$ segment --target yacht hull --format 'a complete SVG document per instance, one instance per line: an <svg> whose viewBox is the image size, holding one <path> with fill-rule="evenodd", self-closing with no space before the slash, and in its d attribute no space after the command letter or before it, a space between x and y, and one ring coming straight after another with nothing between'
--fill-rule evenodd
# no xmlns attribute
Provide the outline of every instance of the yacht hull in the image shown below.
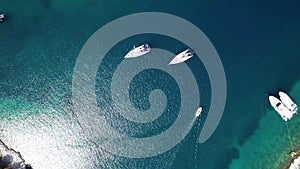
<svg viewBox="0 0 300 169"><path fill-rule="evenodd" d="M136 47L127 53L124 58L134 58L142 56L150 52L151 49L149 45L147 44L146 44Z"/></svg>
<svg viewBox="0 0 300 169"><path fill-rule="evenodd" d="M185 50L174 57L169 64L170 65L181 63L193 57L193 53L194 53L191 49L187 49Z"/></svg>
<svg viewBox="0 0 300 169"><path fill-rule="evenodd" d="M285 121L287 121L291 119L293 115L293 114L279 99L274 96L269 96L269 101L272 106Z"/></svg>
<svg viewBox="0 0 300 169"><path fill-rule="evenodd" d="M298 109L298 107L290 97L285 93L281 91L279 91L279 93L280 99L285 106L294 114L296 114Z"/></svg>

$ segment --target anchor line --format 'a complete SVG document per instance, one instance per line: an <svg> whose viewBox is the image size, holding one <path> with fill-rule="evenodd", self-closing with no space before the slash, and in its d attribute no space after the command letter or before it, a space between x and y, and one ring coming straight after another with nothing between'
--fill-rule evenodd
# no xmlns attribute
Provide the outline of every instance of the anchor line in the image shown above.
<svg viewBox="0 0 300 169"><path fill-rule="evenodd" d="M293 151L292 139L288 125L288 122L286 122L286 127L288 132L288 136L291 148Z"/></svg>

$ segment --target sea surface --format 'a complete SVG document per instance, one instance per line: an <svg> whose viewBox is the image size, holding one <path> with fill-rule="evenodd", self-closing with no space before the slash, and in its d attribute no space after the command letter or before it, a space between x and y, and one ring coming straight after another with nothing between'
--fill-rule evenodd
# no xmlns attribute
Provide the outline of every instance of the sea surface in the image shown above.
<svg viewBox="0 0 300 169"><path fill-rule="evenodd" d="M247 0L243 1L234 0L228 1L185 1L175 0L171 1L135 0L131 1L111 0L65 0L34 0L22 1L0 0L0 13L5 13L7 17L0 25L0 138L10 147L20 152L27 163L31 163L34 169L58 168L63 169L84 168L97 169L95 168L128 169L136 168L167 169L278 169L284 167L289 160L289 152L300 147L300 120L299 113L286 124L268 103L268 94L276 95L279 89L285 91L300 105L300 24L299 1L276 1L268 2ZM109 22L123 16L141 12L162 12L178 16L192 23L205 33L217 51L224 67L227 83L227 97L225 109L221 120L214 134L204 143L196 143L207 115L211 97L211 88L208 73L200 59L193 58L186 62L193 73L198 84L201 97L200 103L204 108L201 117L197 119L188 135L178 144L168 151L154 157L140 158L131 158L115 155L98 146L98 142L91 142L86 136L80 116L75 113L72 97L72 81L74 68L79 54L85 43L96 31ZM137 138L157 135L168 129L177 118L180 107L180 91L173 77L161 70L151 69L139 73L132 81L130 96L137 109L146 110L152 107L148 99L150 90L160 89L166 93L167 107L163 117L151 124L143 125L120 119L115 114L113 108L99 114L106 117L112 127L117 131ZM150 42L151 46L177 53L186 48L186 44L168 37L154 34L146 34L131 37L118 43L105 57L98 68L95 87L98 106L107 108L112 105L110 92L112 76L126 53L134 45ZM292 144L290 141L287 126L290 132Z"/></svg>

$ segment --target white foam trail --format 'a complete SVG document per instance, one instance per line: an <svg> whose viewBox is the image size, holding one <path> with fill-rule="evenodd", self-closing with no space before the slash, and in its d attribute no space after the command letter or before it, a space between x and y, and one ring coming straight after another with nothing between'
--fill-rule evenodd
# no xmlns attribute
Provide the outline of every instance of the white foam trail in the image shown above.
<svg viewBox="0 0 300 169"><path fill-rule="evenodd" d="M95 80L91 79L95 76L87 76L89 69L81 67L80 71L73 79L73 90L75 107L79 120L84 127L91 131L86 132L90 141L95 143L100 147L114 154L132 158L139 158L155 156L169 150L181 141L188 133L192 127L195 120L195 112L199 106L200 100L199 92L197 83L193 74L189 68L185 63L176 66L176 68L168 66L169 60L175 55L167 51L159 49L152 49L153 53L143 58L130 59L130 61L124 60L118 67L113 76L111 87L112 96L115 109L103 110L97 106L94 86ZM154 90L150 95L149 99L151 107L147 113L136 110L129 101L128 96L129 85L133 77L139 72L151 68L162 70L171 75L175 80L180 90L181 100L179 113L175 122L165 131L157 135L145 138L137 138L128 136L118 132L112 128L103 116L99 116L98 112L113 111L109 113L119 113L126 118L130 120L142 123L151 121L159 116L163 111L166 105L166 99L164 93L159 90ZM85 77L84 81L75 77ZM139 115L142 113L144 116Z"/></svg>
<svg viewBox="0 0 300 169"><path fill-rule="evenodd" d="M175 122L164 132L156 136L145 138L134 138L114 131L109 125L104 117L99 117L99 112L108 110L99 110L96 99L95 88L95 81L97 72L99 65L110 49L122 40L135 35L149 33L161 34L179 40L184 43L195 51L207 70L209 76L211 87L211 106L205 123L198 141L203 144L212 134L216 128L222 116L225 104L226 96L226 82L225 73L220 59L216 50L205 34L194 25L183 19L173 15L162 13L150 12L134 14L122 17L111 22L105 25L91 36L80 52L74 70L72 82L72 92L77 116L82 126L92 134L88 135L90 141L101 143L99 146L114 154L134 158L143 158L157 155L171 149L189 133L185 131L191 129L190 124L194 122L195 112L200 102L198 87L195 78L188 68L179 71L185 64L174 65L180 73L170 75L177 81L182 99L180 112ZM152 115L148 116L144 112L145 118L138 117L135 110L129 111L123 111L122 115L128 119L142 123L155 119L162 110L156 110L155 108L166 106L159 104L154 104L154 108L149 108ZM117 93L114 97L118 108L129 108L128 102L121 104L117 101L123 101L128 99L126 98L118 100L121 94ZM129 68L139 68L139 64L143 65L147 62L147 65L142 67L144 69L153 67L152 63L145 60ZM112 88L118 85L123 85L123 81L124 76L116 76L117 80L121 79L122 82L116 85L112 84ZM155 95L163 101L163 93ZM175 56L172 54L166 65ZM160 57L165 58L164 54L159 52ZM142 59L153 58L150 56L146 56ZM128 85L125 85L125 91L128 91ZM189 89L187 85L193 86ZM153 63L160 64L160 62L154 62Z"/></svg>

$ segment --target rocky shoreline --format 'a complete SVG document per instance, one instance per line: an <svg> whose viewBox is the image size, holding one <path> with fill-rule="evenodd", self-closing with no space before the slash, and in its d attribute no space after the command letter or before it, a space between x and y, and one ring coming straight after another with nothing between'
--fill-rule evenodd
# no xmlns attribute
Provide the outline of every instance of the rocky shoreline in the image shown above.
<svg viewBox="0 0 300 169"><path fill-rule="evenodd" d="M1 139L0 141L0 168L3 169L32 169L31 165L30 164L26 164L25 161L22 156L20 152L13 150L15 149L9 148Z"/></svg>
<svg viewBox="0 0 300 169"><path fill-rule="evenodd" d="M292 160L290 161L288 169L300 169L300 150L296 151L294 151L290 153L290 154L292 158Z"/></svg>

